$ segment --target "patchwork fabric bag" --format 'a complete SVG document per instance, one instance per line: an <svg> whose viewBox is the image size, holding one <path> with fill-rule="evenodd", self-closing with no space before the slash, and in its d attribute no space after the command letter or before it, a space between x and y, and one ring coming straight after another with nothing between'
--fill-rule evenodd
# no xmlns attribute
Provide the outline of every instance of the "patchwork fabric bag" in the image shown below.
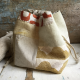
<svg viewBox="0 0 80 80"><path fill-rule="evenodd" d="M17 66L23 67L27 67L36 69L41 70L50 71L54 73L61 73L65 67L69 59L70 53L70 45L67 43L70 43L67 29L64 19L60 11L56 12L52 14L51 11L34 10L28 10L26 11L21 11L21 13L18 18L16 22L16 23L14 31L13 42L14 40L14 64Z"/></svg>

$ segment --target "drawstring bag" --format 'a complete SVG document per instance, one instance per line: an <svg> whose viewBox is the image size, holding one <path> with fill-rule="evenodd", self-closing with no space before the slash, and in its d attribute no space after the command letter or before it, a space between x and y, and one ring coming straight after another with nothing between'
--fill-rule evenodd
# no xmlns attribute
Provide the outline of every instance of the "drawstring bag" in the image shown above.
<svg viewBox="0 0 80 80"><path fill-rule="evenodd" d="M13 48L14 54L14 63L16 66L32 68L40 70L50 71L54 73L58 73L57 74L62 72L66 65L69 59L70 53L70 46L71 48L70 42L66 25L63 17L60 11L56 12L52 14L51 11L37 10L33 10L32 9L25 11L21 11L21 13L18 18L16 22L15 28L14 30L13 41L14 47L13 45L14 50ZM77 58L74 59L77 61ZM76 57L76 54L75 55Z"/></svg>
<svg viewBox="0 0 80 80"><path fill-rule="evenodd" d="M9 32L8 31L6 35L0 38L0 61L3 60L5 57L9 57L13 55L12 55L10 50L12 50L12 40L14 40L12 39L13 32L12 31L9 31ZM9 49L11 49L9 50Z"/></svg>

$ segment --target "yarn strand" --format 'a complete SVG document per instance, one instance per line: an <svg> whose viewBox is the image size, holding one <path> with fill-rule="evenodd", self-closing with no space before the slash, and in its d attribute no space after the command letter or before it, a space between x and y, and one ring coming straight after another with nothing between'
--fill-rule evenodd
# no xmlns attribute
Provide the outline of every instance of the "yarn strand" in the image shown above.
<svg viewBox="0 0 80 80"><path fill-rule="evenodd" d="M79 60L77 56L79 56L76 52L73 46L66 40L64 36L62 36L66 42L72 49L74 53L75 56L73 56L72 52L71 54L72 56L76 62L77 64L79 61Z"/></svg>

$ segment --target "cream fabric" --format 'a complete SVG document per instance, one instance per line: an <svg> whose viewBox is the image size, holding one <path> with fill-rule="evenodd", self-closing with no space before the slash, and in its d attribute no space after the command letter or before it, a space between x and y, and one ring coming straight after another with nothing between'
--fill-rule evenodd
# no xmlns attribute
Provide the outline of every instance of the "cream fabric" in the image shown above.
<svg viewBox="0 0 80 80"><path fill-rule="evenodd" d="M27 67L26 66L31 68L35 68L34 67L36 63L36 59L37 51L38 47L34 41L34 39L26 37L22 35L16 35L15 44L15 60L14 58L15 62L15 66L16 65L23 67Z"/></svg>
<svg viewBox="0 0 80 80"><path fill-rule="evenodd" d="M54 19L57 25L62 36L64 36L69 43L70 43L70 40L69 39L67 27L63 17L60 11L58 11L58 12L53 14Z"/></svg>

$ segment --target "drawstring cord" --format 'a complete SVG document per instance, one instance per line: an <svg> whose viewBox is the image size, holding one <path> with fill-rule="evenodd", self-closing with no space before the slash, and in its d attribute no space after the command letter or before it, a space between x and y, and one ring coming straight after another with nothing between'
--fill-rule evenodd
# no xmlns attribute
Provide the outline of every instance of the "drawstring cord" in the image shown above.
<svg viewBox="0 0 80 80"><path fill-rule="evenodd" d="M66 42L72 49L74 53L75 56L73 56L72 52L71 54L72 56L76 62L77 64L79 61L79 60L77 56L79 56L76 52L73 46L66 40L64 36L62 36L63 38Z"/></svg>

